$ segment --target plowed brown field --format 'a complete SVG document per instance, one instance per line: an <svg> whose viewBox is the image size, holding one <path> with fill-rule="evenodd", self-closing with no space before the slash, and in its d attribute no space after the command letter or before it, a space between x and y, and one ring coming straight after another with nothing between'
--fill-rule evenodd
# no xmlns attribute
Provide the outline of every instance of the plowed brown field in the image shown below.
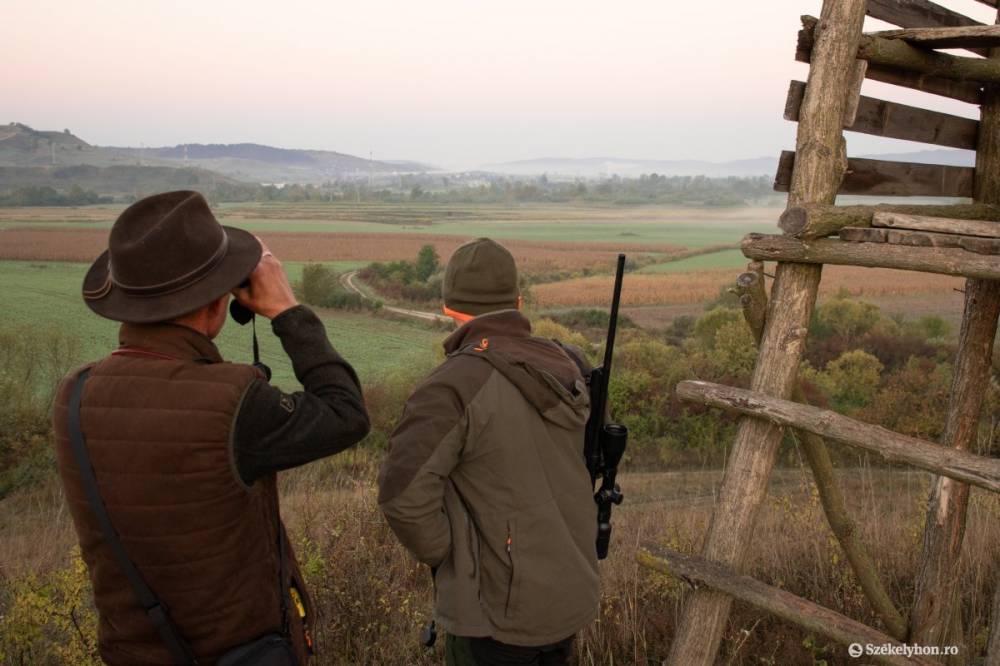
<svg viewBox="0 0 1000 666"><path fill-rule="evenodd" d="M280 258L295 261L388 261L414 258L422 245L432 244L444 260L468 237L404 233L286 233L264 232L259 235ZM526 272L597 270L611 270L618 251L628 252L637 258L654 253L662 259L689 253L691 249L676 245L658 245L607 243L542 242L507 239L503 241ZM0 229L0 259L48 261L91 261L107 247L108 229L26 228Z"/></svg>

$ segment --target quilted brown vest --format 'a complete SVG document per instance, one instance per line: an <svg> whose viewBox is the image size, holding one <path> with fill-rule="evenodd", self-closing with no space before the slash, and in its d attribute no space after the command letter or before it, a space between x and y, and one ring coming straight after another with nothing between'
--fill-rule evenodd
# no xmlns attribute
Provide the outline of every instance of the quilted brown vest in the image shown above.
<svg viewBox="0 0 1000 666"><path fill-rule="evenodd" d="M202 664L212 663L227 649L281 629L276 478L272 474L247 488L238 477L231 456L231 432L242 396L257 372L250 366L224 363L211 340L187 328L169 325L123 325L121 335L123 349L93 365L82 396L82 428L102 496L125 549L152 590L169 609L172 619ZM66 497L92 583L99 620L98 639L102 658L109 664L171 664L170 656L108 548L81 485L68 435L68 403L76 371L61 383L53 409L57 461ZM289 547L289 570L301 581Z"/></svg>

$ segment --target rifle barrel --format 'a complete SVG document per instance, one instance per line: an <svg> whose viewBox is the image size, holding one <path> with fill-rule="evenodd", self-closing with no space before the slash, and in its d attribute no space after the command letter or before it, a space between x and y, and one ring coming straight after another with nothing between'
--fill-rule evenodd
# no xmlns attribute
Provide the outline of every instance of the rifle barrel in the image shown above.
<svg viewBox="0 0 1000 666"><path fill-rule="evenodd" d="M605 396L607 391L607 384L609 380L616 335L626 257L625 253L618 255L612 303L610 312L608 333L602 367L603 371L604 391Z"/></svg>

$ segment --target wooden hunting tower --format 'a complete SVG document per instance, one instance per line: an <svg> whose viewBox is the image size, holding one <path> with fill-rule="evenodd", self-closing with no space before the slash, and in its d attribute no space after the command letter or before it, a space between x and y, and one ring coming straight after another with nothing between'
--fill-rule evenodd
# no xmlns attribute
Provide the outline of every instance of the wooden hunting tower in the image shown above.
<svg viewBox="0 0 1000 666"><path fill-rule="evenodd" d="M695 380L680 383L676 392L683 399L742 414L701 558L686 556L651 544L638 555L643 564L700 583L688 598L668 662L676 666L714 664L733 598L739 598L841 643L881 644L962 645L961 617L954 583L963 538L970 485L1000 492L1000 460L969 453L990 376L1000 303L1000 25L986 25L927 0L824 0L820 18L804 17L795 58L810 63L808 81L791 83L784 117L798 123L796 151L782 153L775 188L788 193L788 204L778 223L783 235L750 234L742 241L742 251L753 262L737 282L746 317L758 340L759 352L749 391ZM883 267L966 277L965 304L944 435L939 443L926 442L805 404L795 384L824 264ZM786 430L798 438L814 475L827 519L883 628L877 629L740 574L781 439ZM934 473L913 608L904 615L891 602L863 545L857 541L826 447L826 438ZM975 168L848 158L843 130L976 151ZM865 78L902 86L979 106L979 121L859 95ZM836 194L972 198L973 204L835 206ZM1000 665L1000 590L994 603L986 663ZM901 27L897 30L864 34L865 14ZM875 656L884 663L941 663L925 656ZM763 261L778 262L769 298L764 289ZM977 659L962 646L958 664ZM964 49L963 55L946 54L938 49ZM998 0L978 0L994 8Z"/></svg>

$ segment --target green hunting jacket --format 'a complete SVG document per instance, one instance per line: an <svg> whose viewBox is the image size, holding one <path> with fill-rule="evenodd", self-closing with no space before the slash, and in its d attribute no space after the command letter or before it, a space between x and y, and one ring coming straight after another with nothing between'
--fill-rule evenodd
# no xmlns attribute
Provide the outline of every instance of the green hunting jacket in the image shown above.
<svg viewBox="0 0 1000 666"><path fill-rule="evenodd" d="M505 310L474 318L444 341L448 358L414 391L390 440L389 451L379 474L379 503L393 531L417 559L435 569L436 620L445 631L458 636L490 636L506 644L528 646L549 644L568 637L590 623L598 612L599 584L595 547L596 507L583 453L584 430L589 411L589 396L577 363L555 342L531 336L530 322L517 310Z"/></svg>

